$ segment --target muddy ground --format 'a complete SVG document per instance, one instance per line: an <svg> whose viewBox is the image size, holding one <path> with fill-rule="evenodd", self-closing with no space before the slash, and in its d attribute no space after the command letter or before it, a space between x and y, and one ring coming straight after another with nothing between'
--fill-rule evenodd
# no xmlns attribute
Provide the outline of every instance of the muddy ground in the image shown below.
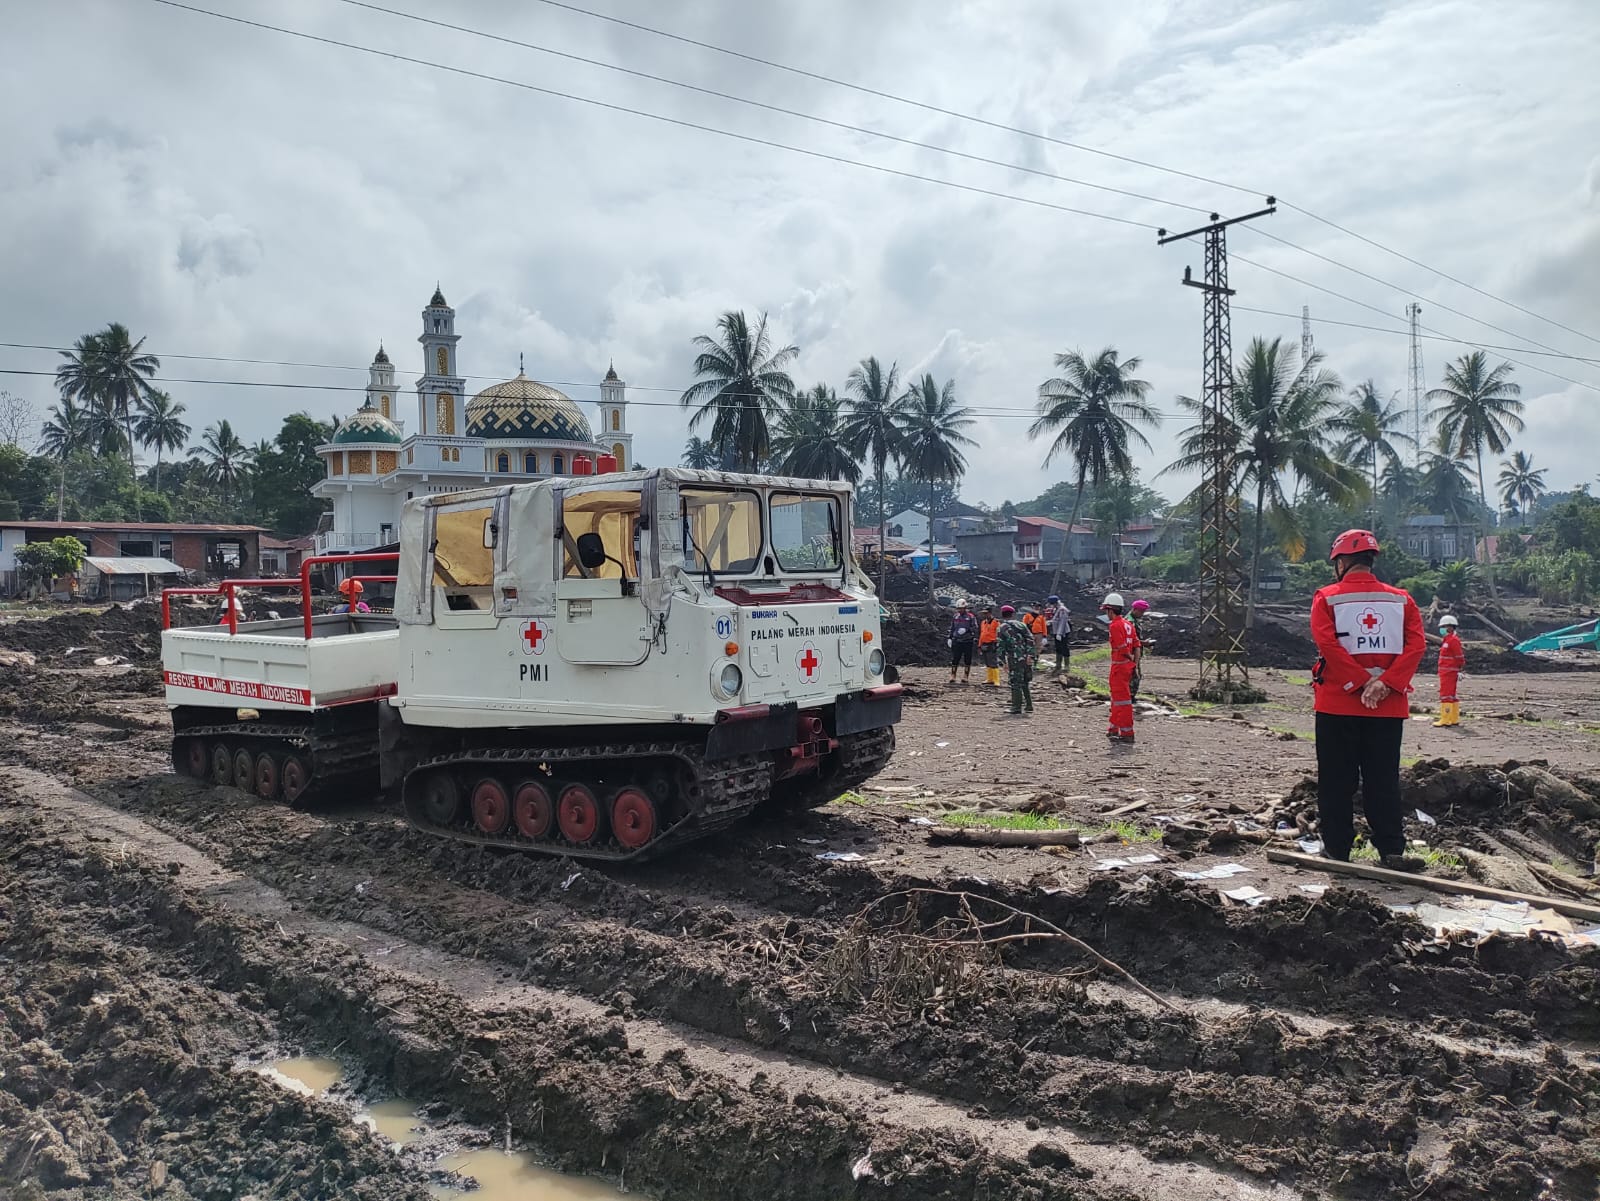
<svg viewBox="0 0 1600 1201"><path fill-rule="evenodd" d="M466 1130L532 1147L553 1164L667 1198L1467 1198L1595 1198L1600 1179L1600 949L1552 937L1444 938L1388 905L1441 896L1415 887L1354 887L1266 863L1256 834L1298 814L1314 759L1307 687L1296 670L1259 670L1269 703L1242 712L1178 704L1195 666L1152 657L1145 691L1176 703L1142 712L1136 747L1105 745L1104 664L1087 642L1076 663L1087 688L1041 683L1034 717L1009 719L994 692L915 668L896 761L865 789L811 815L754 822L661 862L624 870L482 851L413 833L380 798L352 794L334 809L294 812L169 774L165 714L150 661L96 667L35 640L38 662L7 667L0 716L0 1195L112 1198L422 1197L440 1175L425 1152L395 1153L334 1103L284 1092L246 1067L284 1050L334 1055L366 1097L407 1096ZM1407 728L1410 798L1438 823L1410 829L1437 847L1551 849L1580 892L1599 793L1593 675L1467 677L1461 731ZM1046 812L1127 839L1052 852L934 845L928 833L950 810ZM967 913L998 921L1007 905L1031 914L1030 939L974 947ZM1226 861L1249 870L1222 884L1175 876ZM1219 895L1243 880L1272 898L1253 908ZM49 631L6 626L0 638L18 650ZM1158 861L1102 872L1096 862L1138 853ZM1051 930L1079 938L1130 975L1109 969ZM1571 794L1518 770L1537 759Z"/></svg>

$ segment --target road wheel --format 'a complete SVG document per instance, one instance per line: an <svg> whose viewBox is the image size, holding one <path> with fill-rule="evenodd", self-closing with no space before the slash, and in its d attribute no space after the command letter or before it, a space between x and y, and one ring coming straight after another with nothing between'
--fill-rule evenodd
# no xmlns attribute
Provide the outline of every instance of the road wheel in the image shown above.
<svg viewBox="0 0 1600 1201"><path fill-rule="evenodd" d="M457 821L461 808L461 788L447 770L436 770L429 773L421 785L421 811L430 823L440 826L451 826Z"/></svg>
<svg viewBox="0 0 1600 1201"><path fill-rule="evenodd" d="M226 744L217 742L211 751L210 760L211 771L210 776L212 782L218 785L231 786L234 782L234 771L233 754Z"/></svg>
<svg viewBox="0 0 1600 1201"><path fill-rule="evenodd" d="M611 806L611 827L616 840L631 851L647 845L657 833L657 815L655 805L647 794L639 788L625 787L616 793Z"/></svg>
<svg viewBox="0 0 1600 1201"><path fill-rule="evenodd" d="M292 803L296 802L310 787L312 776L311 768L303 758L298 755L288 755L283 761L280 772L280 787L283 800Z"/></svg>
<svg viewBox="0 0 1600 1201"><path fill-rule="evenodd" d="M242 747L233 754L233 780L234 786L244 791L253 793L255 789L255 766L256 756L251 750Z"/></svg>
<svg viewBox="0 0 1600 1201"><path fill-rule="evenodd" d="M519 833L524 837L536 839L546 837L551 830L554 816L554 805L549 790L542 783L530 780L519 783L513 796L512 806L514 820Z"/></svg>
<svg viewBox="0 0 1600 1201"><path fill-rule="evenodd" d="M504 786L497 779L485 778L477 783L471 795L471 807L474 822L481 831L488 834L500 834L508 827L511 813L510 799Z"/></svg>
<svg viewBox="0 0 1600 1201"><path fill-rule="evenodd" d="M196 738L187 741L182 752L182 762L185 773L192 778L200 780L208 779L210 774L210 751L204 739Z"/></svg>
<svg viewBox="0 0 1600 1201"><path fill-rule="evenodd" d="M254 791L261 798L267 800L276 800L279 795L281 773L277 757L269 752L262 752L256 757L254 769Z"/></svg>
<svg viewBox="0 0 1600 1201"><path fill-rule="evenodd" d="M574 845L585 845L593 841L599 833L601 822L600 807L592 790L584 784L569 784L562 790L557 806L557 822L563 836Z"/></svg>

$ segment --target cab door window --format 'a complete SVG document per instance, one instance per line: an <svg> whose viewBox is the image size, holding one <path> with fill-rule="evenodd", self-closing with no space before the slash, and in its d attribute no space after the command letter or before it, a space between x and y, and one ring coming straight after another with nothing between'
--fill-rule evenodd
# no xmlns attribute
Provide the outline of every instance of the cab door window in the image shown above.
<svg viewBox="0 0 1600 1201"><path fill-rule="evenodd" d="M594 490L564 496L561 513L563 578L639 578L639 566L642 495L640 491ZM578 560L577 540L584 534L599 534L608 559L598 568L585 569Z"/></svg>
<svg viewBox="0 0 1600 1201"><path fill-rule="evenodd" d="M494 548L496 533L493 505L478 507L439 510L435 517L435 538L433 550L433 585L442 594L447 610L492 610L492 588L494 580Z"/></svg>

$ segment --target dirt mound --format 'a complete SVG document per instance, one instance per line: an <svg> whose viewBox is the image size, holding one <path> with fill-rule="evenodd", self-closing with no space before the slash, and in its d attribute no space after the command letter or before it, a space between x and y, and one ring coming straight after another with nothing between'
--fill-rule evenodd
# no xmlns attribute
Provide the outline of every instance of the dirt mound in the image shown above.
<svg viewBox="0 0 1600 1201"><path fill-rule="evenodd" d="M26 619L0 625L0 647L31 652L44 664L86 665L98 656L118 655L133 663L151 666L159 661L160 608L157 604L144 603L127 607L115 605L103 611L80 610L41 620Z"/></svg>
<svg viewBox="0 0 1600 1201"><path fill-rule="evenodd" d="M1255 627L1246 631L1244 640L1249 662L1252 666L1309 671L1318 654L1307 630L1299 634L1272 619L1260 619ZM1194 618L1172 616L1147 622L1146 634L1153 643L1152 653L1171 658L1198 659L1204 649L1199 624Z"/></svg>

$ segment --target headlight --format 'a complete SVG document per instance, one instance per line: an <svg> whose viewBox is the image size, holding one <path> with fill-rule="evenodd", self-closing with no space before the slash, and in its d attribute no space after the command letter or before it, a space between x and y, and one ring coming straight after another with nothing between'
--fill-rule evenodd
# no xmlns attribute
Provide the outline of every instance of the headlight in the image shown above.
<svg viewBox="0 0 1600 1201"><path fill-rule="evenodd" d="M867 669L870 674L876 676L883 674L885 666L885 656L882 649L875 648L867 655Z"/></svg>
<svg viewBox="0 0 1600 1201"><path fill-rule="evenodd" d="M716 689L726 699L732 699L737 696L742 686L742 672L738 665L733 663L727 663L721 669L716 678Z"/></svg>

